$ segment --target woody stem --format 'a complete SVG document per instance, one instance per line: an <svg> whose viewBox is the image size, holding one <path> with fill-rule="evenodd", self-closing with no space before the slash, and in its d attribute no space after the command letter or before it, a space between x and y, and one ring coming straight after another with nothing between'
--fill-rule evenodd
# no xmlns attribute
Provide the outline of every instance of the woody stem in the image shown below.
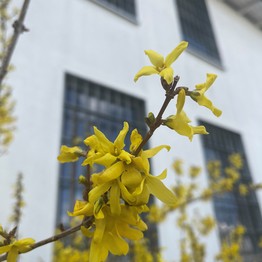
<svg viewBox="0 0 262 262"><path fill-rule="evenodd" d="M177 93L175 90L176 87L179 80L179 76L176 76L174 79L173 83L167 87L163 85L165 85L167 84L162 82L164 81L161 81L163 86L166 91L165 97L166 95L166 97L158 114L153 124L150 125L150 129L149 130L138 147L134 153L135 156L137 156L141 150L151 137L156 129L162 124L162 116L171 100L172 100Z"/></svg>

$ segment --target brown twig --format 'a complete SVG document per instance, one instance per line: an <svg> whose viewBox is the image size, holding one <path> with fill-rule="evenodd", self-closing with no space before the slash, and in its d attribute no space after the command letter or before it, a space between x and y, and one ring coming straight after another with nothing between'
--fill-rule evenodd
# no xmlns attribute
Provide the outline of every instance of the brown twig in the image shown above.
<svg viewBox="0 0 262 262"><path fill-rule="evenodd" d="M154 122L150 127L149 131L147 133L143 139L143 140L134 153L134 154L136 157L147 142L151 137L156 129L162 124L162 118L163 114L167 107L170 102L178 92L175 91L176 86L179 80L179 76L176 76L174 79L173 83L170 85L168 85L161 77L161 83L163 87L166 91L166 97L160 110Z"/></svg>
<svg viewBox="0 0 262 262"><path fill-rule="evenodd" d="M29 4L30 0L24 0L23 4L18 20L15 21L13 25L14 30L13 33L10 43L3 58L2 64L0 68L0 87L6 74L8 70L8 66L9 66L12 55L19 37L21 33L27 31L23 24Z"/></svg>
<svg viewBox="0 0 262 262"><path fill-rule="evenodd" d="M82 226L89 227L90 227L93 222L93 217L90 217L88 218L80 224L74 227L68 229L60 233L46 239L40 241L30 246L30 249L25 252L22 253L25 253L29 252L32 250L42 246L56 241L67 236L76 232L79 231ZM4 255L0 257L0 261L5 261L7 258L7 254Z"/></svg>

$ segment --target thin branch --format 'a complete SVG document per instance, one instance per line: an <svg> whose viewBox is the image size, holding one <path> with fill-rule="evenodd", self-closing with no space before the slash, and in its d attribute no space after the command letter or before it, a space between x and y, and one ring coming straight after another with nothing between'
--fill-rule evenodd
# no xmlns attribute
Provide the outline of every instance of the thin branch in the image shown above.
<svg viewBox="0 0 262 262"><path fill-rule="evenodd" d="M0 70L0 85L1 87L4 78L8 70L8 66L9 66L12 55L19 37L21 33L27 31L23 24L29 4L30 0L24 0L23 4L18 20L15 21L13 25L14 31L9 45L4 56Z"/></svg>
<svg viewBox="0 0 262 262"><path fill-rule="evenodd" d="M80 224L74 227L68 229L58 234L48 238L40 241L30 246L31 248L25 252L24 252L20 254L26 253L32 251L32 250L42 246L56 241L67 236L76 232L79 231L82 226L89 227L90 227L93 222L93 217L90 217L84 221ZM7 254L4 255L0 257L0 261L5 261L7 258Z"/></svg>
<svg viewBox="0 0 262 262"><path fill-rule="evenodd" d="M179 76L176 76L174 79L173 83L171 85L167 85L167 84L161 77L161 82L163 87L166 91L166 97L160 110L154 122L150 127L150 129L147 133L143 139L143 140L134 153L134 154L136 157L147 142L151 137L156 129L162 124L162 118L163 114L171 100L172 100L177 93L175 90L177 84L179 80Z"/></svg>

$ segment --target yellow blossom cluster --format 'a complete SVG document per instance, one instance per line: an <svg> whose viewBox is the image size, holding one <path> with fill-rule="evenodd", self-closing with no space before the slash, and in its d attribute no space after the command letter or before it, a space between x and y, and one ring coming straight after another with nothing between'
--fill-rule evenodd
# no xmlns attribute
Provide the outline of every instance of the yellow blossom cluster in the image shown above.
<svg viewBox="0 0 262 262"><path fill-rule="evenodd" d="M217 261L226 262L230 262L235 261L240 262L244 260L242 260L241 251L241 246L243 241L243 237L245 233L245 228L241 225L239 225L230 231L229 238L223 241L220 252L217 254L216 259Z"/></svg>
<svg viewBox="0 0 262 262"><path fill-rule="evenodd" d="M129 152L124 149L125 145L125 139L129 129L129 124L125 122L123 128L119 133L114 142L109 141L103 133L98 128L94 127L94 134L86 138L83 142L90 148L86 154L80 147L71 147L62 146L58 160L62 162L73 162L84 156L83 165L91 165L98 164L105 167L101 172L92 174L91 178L92 184L92 188L88 195L88 201L77 201L73 212L69 212L69 216L82 216L89 217L94 216L94 222L90 228L82 230L83 234L92 238L90 250L90 261L104 261L108 255L108 251L116 255L126 255L128 251L128 244L125 239L137 240L143 237L142 231L146 230L147 227L140 217L140 213L148 210L147 205L151 193L167 204L173 206L176 202L176 197L170 190L165 187L161 180L166 177L166 169L158 176L152 176L150 173L149 159L159 152L163 148L169 150L169 146L164 145L148 150L141 150L138 155L133 154L143 139L136 129L131 132Z"/></svg>
<svg viewBox="0 0 262 262"><path fill-rule="evenodd" d="M162 124L177 132L179 134L183 136L187 136L191 141L194 134L208 134L204 126L193 126L189 124L191 121L183 110L186 98L188 96L200 105L206 107L212 111L215 116L219 117L222 113L222 111L215 107L211 101L207 98L205 94L217 78L218 77L214 74L207 73L206 78L206 82L196 85L194 90L190 91L186 88L181 87L176 90L178 94L176 108L177 110L175 115L171 115L164 119ZM175 61L187 47L189 43L182 41L179 45L168 54L165 58L160 54L152 50L146 50L145 53L148 57L153 66L145 66L135 75L134 80L136 81L142 76L146 76L154 74L159 74L169 87L172 86L174 79L174 72L171 66Z"/></svg>

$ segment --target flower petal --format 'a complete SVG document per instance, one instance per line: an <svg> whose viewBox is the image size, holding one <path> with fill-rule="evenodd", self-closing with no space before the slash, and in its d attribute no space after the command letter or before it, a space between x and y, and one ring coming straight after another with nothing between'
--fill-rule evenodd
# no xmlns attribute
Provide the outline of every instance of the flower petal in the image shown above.
<svg viewBox="0 0 262 262"><path fill-rule="evenodd" d="M166 57L165 61L165 65L166 67L170 67L171 65L180 55L187 47L188 46L188 42L184 41L183 41L181 42L180 42L178 46L169 53Z"/></svg>
<svg viewBox="0 0 262 262"><path fill-rule="evenodd" d="M169 151L171 147L168 145L161 145L156 147L155 147L151 149L143 151L142 154L143 157L147 158L151 158L157 154L158 152L164 148L168 151Z"/></svg>
<svg viewBox="0 0 262 262"><path fill-rule="evenodd" d="M138 240L142 238L143 238L143 233L139 230L132 228L127 224L125 223L119 223L117 226L118 231L121 236L125 238L127 238L133 240Z"/></svg>
<svg viewBox="0 0 262 262"><path fill-rule="evenodd" d="M104 134L96 127L94 127L94 131L95 135L97 138L101 146L105 153L106 152L114 153L114 146L112 142L108 140Z"/></svg>
<svg viewBox="0 0 262 262"><path fill-rule="evenodd" d="M165 79L168 84L171 84L173 81L174 76L174 72L172 68L170 67L168 67L166 68L159 73L159 75Z"/></svg>
<svg viewBox="0 0 262 262"><path fill-rule="evenodd" d="M134 204L136 199L135 196L132 195L123 184L124 183L119 182L119 186L121 191L121 195L124 200L131 205Z"/></svg>
<svg viewBox="0 0 262 262"><path fill-rule="evenodd" d="M164 57L160 54L152 50L145 50L145 53L149 58L151 62L154 66L158 68L162 68L164 65Z"/></svg>
<svg viewBox="0 0 262 262"><path fill-rule="evenodd" d="M177 100L176 109L177 107L177 114L180 114L184 106L185 102L185 96L186 96L184 88L183 90L182 88L179 92Z"/></svg>
<svg viewBox="0 0 262 262"><path fill-rule="evenodd" d="M7 252L11 249L11 246L9 245L4 245L6 246L1 246L0 249L0 254L3 254Z"/></svg>
<svg viewBox="0 0 262 262"><path fill-rule="evenodd" d="M96 228L94 234L93 240L96 244L97 243L101 242L104 235L105 229L105 219L96 219L95 222Z"/></svg>
<svg viewBox="0 0 262 262"><path fill-rule="evenodd" d="M137 129L134 129L131 134L130 139L131 144L130 147L130 152L135 152L138 147L141 143L143 139L141 135L139 133Z"/></svg>
<svg viewBox="0 0 262 262"><path fill-rule="evenodd" d="M111 181L119 177L125 169L124 163L122 161L118 161L120 162L117 162L108 168L103 171L99 177L97 177L97 182L100 184L110 181Z"/></svg>
<svg viewBox="0 0 262 262"><path fill-rule="evenodd" d="M85 236L90 238L93 237L94 232L90 231L89 228L87 228L83 226L81 226L81 231L83 234Z"/></svg>
<svg viewBox="0 0 262 262"><path fill-rule="evenodd" d="M121 182L128 188L136 187L141 183L142 179L141 173L135 168L132 166L127 166L125 171L122 173L121 178Z"/></svg>
<svg viewBox="0 0 262 262"><path fill-rule="evenodd" d="M186 136L191 140L193 135L193 131L191 126L187 124L188 119L185 114L181 114L177 115L172 115L167 118L163 124L174 130L179 134L185 136Z"/></svg>
<svg viewBox="0 0 262 262"><path fill-rule="evenodd" d="M80 216L82 215L89 216L93 214L93 205L92 205L89 203L84 201L76 200L74 208L74 210L73 212L69 212L68 210L68 215L71 216Z"/></svg>
<svg viewBox="0 0 262 262"><path fill-rule="evenodd" d="M60 154L57 158L59 162L63 163L68 162L73 162L77 161L82 154L83 154L83 150L79 147L75 146L76 147L69 147L64 145L62 146L61 147Z"/></svg>
<svg viewBox="0 0 262 262"><path fill-rule="evenodd" d="M206 82L201 84L198 84L195 86L197 90L202 90L203 88L206 92L212 84L213 84L217 77L217 75L216 74L212 74L208 73L206 76Z"/></svg>
<svg viewBox="0 0 262 262"><path fill-rule="evenodd" d="M151 194L155 195L158 199L167 204L172 206L176 204L177 200L176 196L157 178L153 176L149 175L146 178L146 185L148 188Z"/></svg>
<svg viewBox="0 0 262 262"><path fill-rule="evenodd" d="M130 164L132 160L131 158L131 154L127 152L124 150L122 150L118 157L119 159L127 164Z"/></svg>
<svg viewBox="0 0 262 262"><path fill-rule="evenodd" d="M127 122L124 122L124 124L123 128L119 133L117 137L114 142L115 148L116 146L119 151L123 149L125 145L124 141L127 133L129 130L129 126Z"/></svg>
<svg viewBox="0 0 262 262"><path fill-rule="evenodd" d="M165 179L167 175L167 169L166 169L159 175L155 177L159 179L161 180Z"/></svg>
<svg viewBox="0 0 262 262"><path fill-rule="evenodd" d="M192 125L193 133L196 134L209 134L206 130L205 126L199 126L193 127Z"/></svg>
<svg viewBox="0 0 262 262"><path fill-rule="evenodd" d="M120 189L116 180L111 187L109 197L110 209L112 214L115 215L120 215L121 211L120 202Z"/></svg>
<svg viewBox="0 0 262 262"><path fill-rule="evenodd" d="M87 261L98 262L104 262L106 259L108 255L108 249L104 247L103 242L102 244L98 243L96 243L93 241L91 242L90 251L89 260Z"/></svg>
<svg viewBox="0 0 262 262"><path fill-rule="evenodd" d="M222 114L222 111L215 107L214 106L213 104L206 96L202 95L203 96L198 97L196 101L199 105L204 106L212 111L212 113L218 117Z"/></svg>
<svg viewBox="0 0 262 262"><path fill-rule="evenodd" d="M102 165L106 167L108 167L112 165L117 159L117 157L116 157L110 153L106 153L106 154L99 158L93 160L92 163L94 163ZM83 163L83 166L86 162L86 159Z"/></svg>
<svg viewBox="0 0 262 262"><path fill-rule="evenodd" d="M106 241L110 252L115 255L125 255L128 253L129 247L126 241L118 234L114 232L108 232L105 236L105 243Z"/></svg>
<svg viewBox="0 0 262 262"><path fill-rule="evenodd" d="M142 156L143 151L142 150L141 156L136 157L132 159L132 163L139 171L143 172L148 173L150 168L149 162L147 158Z"/></svg>
<svg viewBox="0 0 262 262"><path fill-rule="evenodd" d="M18 251L18 248L16 247L12 247L8 253L7 258L7 262L13 262L17 261L18 253L19 255Z"/></svg>
<svg viewBox="0 0 262 262"><path fill-rule="evenodd" d="M134 79L135 83L141 76L146 76L154 74L158 74L159 73L155 67L151 66L144 66L144 67L140 69L138 73L135 75Z"/></svg>
<svg viewBox="0 0 262 262"><path fill-rule="evenodd" d="M95 187L90 191L88 195L88 199L91 204L94 204L99 198L101 196L106 192L108 191L112 183L104 183Z"/></svg>

